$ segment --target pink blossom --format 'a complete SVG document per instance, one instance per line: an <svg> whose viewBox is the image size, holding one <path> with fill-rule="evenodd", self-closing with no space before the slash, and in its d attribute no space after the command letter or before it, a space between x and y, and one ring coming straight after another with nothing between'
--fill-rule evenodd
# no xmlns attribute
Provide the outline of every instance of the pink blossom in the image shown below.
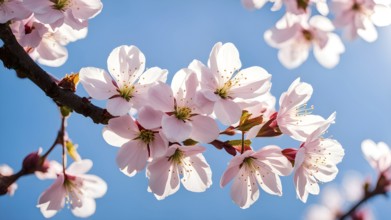
<svg viewBox="0 0 391 220"><path fill-rule="evenodd" d="M259 198L259 190L258 185L266 192L273 195L282 195L282 190L281 181L279 176L285 176L290 174L292 170L292 164L283 156L279 147L270 145L263 148L256 152L251 150L245 151L242 155L236 156L231 160L226 171L224 173L220 182L221 187L227 185L230 180L235 179L231 188L231 197L237 205L244 209L249 207Z"/></svg>
<svg viewBox="0 0 391 220"><path fill-rule="evenodd" d="M335 178L338 172L337 164L341 162L344 155L344 150L340 144L335 139L322 138L321 136L328 128L332 121L333 120L327 120L326 122L313 132L301 146L296 155L295 162L295 167L294 182L297 195L301 201L306 202L309 194L313 194L315 195L319 194L320 190L318 182L323 182L323 183L331 181Z"/></svg>
<svg viewBox="0 0 391 220"><path fill-rule="evenodd" d="M47 26L37 21L32 15L30 18L21 21L13 22L11 25L12 30L18 41L24 48L31 58L44 65L55 67L63 65L68 57L68 52L65 46L69 43L86 37L87 33L87 28L76 30L67 25L63 25L54 31Z"/></svg>
<svg viewBox="0 0 391 220"><path fill-rule="evenodd" d="M312 86L304 82L300 82L300 77L291 84L287 91L282 94L279 101L280 108L278 112L276 120L279 128L283 134L286 134L299 141L305 141L310 134L326 121L323 117L316 115L311 115L312 107L308 108L306 104L312 96L313 90ZM335 118L335 112L327 119L333 123Z"/></svg>
<svg viewBox="0 0 391 220"><path fill-rule="evenodd" d="M101 11L103 6L100 0L24 0L25 7L29 8L33 12L35 17L41 22L48 25L53 29L55 29L65 24L69 25L73 29L79 30L87 27L88 20L96 16Z"/></svg>
<svg viewBox="0 0 391 220"><path fill-rule="evenodd" d="M90 216L95 212L96 206L95 199L103 196L107 190L107 185L102 179L94 175L86 174L92 167L92 160L81 160L83 161L71 163L65 174L61 172L59 173L57 178L53 184L48 189L43 192L39 198L37 207L41 210L42 214L47 218L54 216L58 211L64 207L65 203L69 204L70 207L73 214L78 217L86 217Z"/></svg>
<svg viewBox="0 0 391 220"><path fill-rule="evenodd" d="M119 116L127 114L132 108L138 109L145 105L147 92L150 86L158 83L156 82L165 82L167 77L167 70L163 70L157 67L151 68L144 72L145 68L145 55L135 46L128 46L124 45L114 49L109 56L107 62L110 76L105 70L93 67L86 67L81 69L79 75L80 81L84 88L91 97L100 100L104 100L108 99L107 106L107 111L115 116Z"/></svg>
<svg viewBox="0 0 391 220"><path fill-rule="evenodd" d="M242 3L245 8L249 10L253 10L262 8L267 2L273 2L274 4L271 10L274 11L278 10L281 8L283 0L241 0Z"/></svg>
<svg viewBox="0 0 391 220"><path fill-rule="evenodd" d="M382 142L377 143L377 144L371 140L367 139L362 142L361 147L364 156L368 162L374 169L380 173L384 172L391 168L391 151L389 147L386 143Z"/></svg>
<svg viewBox="0 0 391 220"><path fill-rule="evenodd" d="M118 153L116 160L118 166L123 173L129 176L133 176L138 172L144 169L149 158L152 159L163 155L168 147L168 142L165 137L161 132L161 122L163 115L160 111L157 111L150 107L147 106L140 109L138 122L136 123L131 116L127 115L111 119L108 124L103 130L103 136L106 142L114 146L119 146L121 147Z"/></svg>
<svg viewBox="0 0 391 220"><path fill-rule="evenodd" d="M158 200L164 199L164 198L177 192L180 186L179 179L186 189L193 192L203 192L212 185L212 173L209 165L202 154L205 150L205 148L198 146L182 146L175 144L170 146L164 156L155 159L147 166L147 176L149 179L149 186L148 190L153 193Z"/></svg>
<svg viewBox="0 0 391 220"><path fill-rule="evenodd" d="M238 50L232 43L223 44L220 42L215 44L210 54L207 67L198 60L194 60L188 67L197 72L200 82L200 95L196 97L198 104L206 114L214 113L219 120L225 125L231 125L238 122L242 112L243 105L246 100L254 98L266 93L270 90L271 84L270 82L271 76L267 71L260 67L255 66L238 71L241 67L241 63Z"/></svg>
<svg viewBox="0 0 391 220"><path fill-rule="evenodd" d="M31 11L27 10L29 9L25 7L23 0L4 0L0 2L0 23L6 23L7 21L14 20L20 20L28 18L31 14Z"/></svg>
<svg viewBox="0 0 391 220"><path fill-rule="evenodd" d="M165 112L162 119L162 131L169 141L174 142L179 142L190 138L199 142L208 143L216 139L219 134L219 129L215 121L211 118L202 114L195 101L197 93L198 81L196 74L190 69L185 68L177 72L173 78L171 88L167 85L162 83L153 87L149 91L149 101L150 105L159 110Z"/></svg>
<svg viewBox="0 0 391 220"><path fill-rule="evenodd" d="M13 175L13 169L7 165L6 164L2 164L1 166L0 164L0 175L5 176L9 176ZM18 187L18 186L15 181L14 183L13 183L8 187L7 192L10 196L13 196L15 192Z"/></svg>
<svg viewBox="0 0 391 220"><path fill-rule="evenodd" d="M312 4L315 4L317 10L321 15L325 16L329 13L329 9L326 0L308 0L310 1L304 0L283 0L286 10L287 13L291 13L297 15L306 14L310 14L311 11L310 8Z"/></svg>
<svg viewBox="0 0 391 220"><path fill-rule="evenodd" d="M335 13L335 18L334 23L336 27L343 28L345 29L345 37L351 40L359 36L363 39L368 42L372 42L376 40L378 35L375 26L383 27L391 24L391 8L389 0L333 0L332 5L333 12Z"/></svg>
<svg viewBox="0 0 391 220"><path fill-rule="evenodd" d="M308 15L304 14L299 16L287 13L276 25L277 26L265 32L264 38L269 45L278 49L279 49L278 57L280 61L285 67L290 69L298 67L308 58L309 50L313 47L315 57L321 65L327 68L333 68L339 63L340 55L346 50L339 36L332 32L334 27L330 20L325 17L317 15L312 17L307 23Z"/></svg>

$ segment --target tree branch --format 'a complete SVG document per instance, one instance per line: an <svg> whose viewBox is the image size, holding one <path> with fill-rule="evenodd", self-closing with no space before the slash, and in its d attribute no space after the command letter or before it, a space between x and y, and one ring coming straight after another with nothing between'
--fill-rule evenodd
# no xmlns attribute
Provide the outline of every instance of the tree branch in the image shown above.
<svg viewBox="0 0 391 220"><path fill-rule="evenodd" d="M113 117L105 110L92 104L87 98L83 98L73 93L72 91L64 89L57 85L56 81L38 65L34 62L17 41L10 28L7 24L0 24L0 37L3 41L4 45L0 49L0 58L3 62L4 66L10 69L14 69L20 78L29 78L33 82L48 96L57 104L67 106L76 112L92 119L96 123L107 124L109 119Z"/></svg>

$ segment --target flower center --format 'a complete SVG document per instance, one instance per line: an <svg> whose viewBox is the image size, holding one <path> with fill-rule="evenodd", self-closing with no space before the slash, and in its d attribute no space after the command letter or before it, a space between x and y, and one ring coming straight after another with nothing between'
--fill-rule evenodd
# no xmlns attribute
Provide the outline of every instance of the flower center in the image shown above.
<svg viewBox="0 0 391 220"><path fill-rule="evenodd" d="M306 10L309 4L309 0L297 0L297 4L298 8L300 8L304 10Z"/></svg>
<svg viewBox="0 0 391 220"><path fill-rule="evenodd" d="M313 36L311 32L307 30L303 30L302 33L304 37L307 41L312 41L313 40Z"/></svg>
<svg viewBox="0 0 391 220"><path fill-rule="evenodd" d="M143 142L147 144L148 144L154 141L154 135L153 131L149 130L141 130L139 136L136 138L139 139Z"/></svg>
<svg viewBox="0 0 391 220"><path fill-rule="evenodd" d="M298 117L307 115L311 114L314 108L314 107L312 104L309 109L307 106L307 104L302 104L304 105L299 105L301 106L296 107L295 116Z"/></svg>
<svg viewBox="0 0 391 220"><path fill-rule="evenodd" d="M361 5L356 2L355 2L352 7L351 9L354 11L361 11Z"/></svg>
<svg viewBox="0 0 391 220"><path fill-rule="evenodd" d="M255 166L254 162L253 164L255 158L251 157L246 157L243 161L241 165L240 164L240 168L244 165L251 170L256 170Z"/></svg>
<svg viewBox="0 0 391 220"><path fill-rule="evenodd" d="M180 120L186 120L190 118L191 114L191 109L188 107L177 107L175 112L174 113L175 117Z"/></svg>
<svg viewBox="0 0 391 220"><path fill-rule="evenodd" d="M169 162L171 160L176 163L179 164L182 162L182 159L184 155L182 151L178 149L177 148L173 155L172 155L168 158Z"/></svg>
<svg viewBox="0 0 391 220"><path fill-rule="evenodd" d="M83 195L83 193L81 189L83 184L81 180L71 176L66 175L64 182L64 186L66 190L66 203L72 205L78 205L76 204L72 204L76 202L79 203L81 202L81 198Z"/></svg>
<svg viewBox="0 0 391 220"><path fill-rule="evenodd" d="M223 86L223 87L220 88L215 91L214 93L220 96L221 98L226 99L228 96L229 89L232 87L232 83L230 80L226 82Z"/></svg>
<svg viewBox="0 0 391 220"><path fill-rule="evenodd" d="M125 85L124 87L118 90L120 96L125 99L125 100L129 102L132 97L133 97L133 93L135 88L136 87L132 86Z"/></svg>
<svg viewBox="0 0 391 220"><path fill-rule="evenodd" d="M70 2L70 0L49 0L55 4L52 6L54 9L63 11L69 6Z"/></svg>

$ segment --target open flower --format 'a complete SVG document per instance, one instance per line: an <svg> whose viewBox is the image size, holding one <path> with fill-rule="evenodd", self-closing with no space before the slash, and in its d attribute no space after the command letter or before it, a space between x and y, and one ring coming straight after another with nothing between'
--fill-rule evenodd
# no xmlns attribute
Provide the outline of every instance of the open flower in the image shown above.
<svg viewBox="0 0 391 220"><path fill-rule="evenodd" d="M266 192L273 195L282 195L282 188L279 176L285 176L290 174L292 170L292 166L288 159L281 153L281 149L279 147L270 145L263 148L256 152L251 150L245 151L242 155L236 156L231 160L226 171L224 173L220 182L221 187L224 187L232 178L234 181L231 190L231 197L237 205L244 209L249 207L259 198L259 189L258 185Z"/></svg>
<svg viewBox="0 0 391 220"><path fill-rule="evenodd" d="M121 146L116 159L117 164L123 173L129 176L133 176L138 172L144 169L149 158L152 159L163 155L168 147L168 142L161 132L161 125L162 113L147 106L140 110L138 123L136 123L131 116L127 115L111 119L110 119L108 124L103 130L103 136L106 142L114 146Z"/></svg>
<svg viewBox="0 0 391 220"><path fill-rule="evenodd" d="M107 63L110 74L110 76L105 70L97 68L91 67L82 68L79 73L80 81L87 92L91 97L100 100L104 100L108 99L107 106L107 111L115 116L119 116L127 114L132 107L138 109L145 105L146 101L145 96L150 86L156 84L158 81L165 82L167 77L167 71L156 67L151 68L144 72L145 66L145 56L136 46L124 46L116 47L109 55Z"/></svg>
<svg viewBox="0 0 391 220"><path fill-rule="evenodd" d="M300 82L300 77L291 84L287 91L282 94L279 101L280 108L277 114L277 119L276 117L277 124L282 133L286 134L299 141L305 141L310 134L317 129L320 125L324 124L326 120L322 117L317 115L311 115L312 108L307 108L307 103L312 95L313 90L312 86L304 82ZM333 122L335 117L335 113L333 113L328 120Z"/></svg>
<svg viewBox="0 0 391 220"><path fill-rule="evenodd" d="M194 192L203 192L212 185L212 173L209 165L202 154L205 150L205 148L198 146L182 146L175 144L170 146L164 156L155 159L147 166L147 176L149 179L149 186L148 190L152 192L158 200L164 199L164 198L177 192L180 186L180 181L187 190Z"/></svg>
<svg viewBox="0 0 391 220"><path fill-rule="evenodd" d="M334 30L334 26L328 18L318 15L314 16L307 22L309 16L306 14L300 15L287 14L275 25L277 26L265 32L264 39L271 46L279 49L278 57L280 61L285 67L291 69L299 66L308 59L309 51L313 46L314 52L314 56L321 65L327 68L333 68L338 64L340 56L346 49L338 35L331 32Z"/></svg>
<svg viewBox="0 0 391 220"><path fill-rule="evenodd" d="M41 210L42 214L47 218L54 216L58 211L64 207L65 203L69 204L73 214L78 217L86 217L90 216L95 212L96 206L95 199L103 196L107 190L107 185L102 179L94 175L86 174L92 167L92 160L83 160L80 162L75 162L69 166L65 173L60 172L54 183L48 189L43 192L39 198L37 207Z"/></svg>
<svg viewBox="0 0 391 220"><path fill-rule="evenodd" d="M320 136L327 130L333 119L328 119L326 122L313 132L301 146L297 152L295 157L294 168L295 169L294 180L297 195L301 201L306 202L309 194L313 194L315 195L319 194L320 190L318 182L323 182L323 183L332 181L336 176L338 172L337 164L341 162L344 155L344 150L340 144L340 143L333 139L323 138Z"/></svg>
<svg viewBox="0 0 391 220"><path fill-rule="evenodd" d="M384 172L391 168L391 151L388 145L383 142L376 143L371 140L367 139L362 142L361 146L364 156L368 162L374 169L380 173Z"/></svg>
<svg viewBox="0 0 391 220"><path fill-rule="evenodd" d="M100 0L24 0L25 7L30 9L34 14L37 19L42 23L50 25L52 29L56 29L64 24L71 26L73 30L74 29L80 30L86 27L88 23L87 20L92 18L99 14L103 6Z"/></svg>
<svg viewBox="0 0 391 220"><path fill-rule="evenodd" d="M189 68L197 72L200 80L201 95L197 96L197 101L200 107L207 114L214 113L219 120L225 125L232 125L239 121L242 111L241 102L251 99L266 93L270 90L271 84L270 82L271 76L267 71L260 67L254 66L238 71L241 67L241 63L238 50L232 43L223 44L220 42L215 44L210 54L208 62L208 67L204 66L200 61L195 60L190 64Z"/></svg>
<svg viewBox="0 0 391 220"><path fill-rule="evenodd" d="M369 0L333 0L332 5L333 12L335 13L335 18L334 23L336 27L342 28L346 29L344 33L346 38L350 40L355 39L358 35L363 39L368 42L372 42L376 40L378 36L375 26L383 27L391 24L391 10L390 1L386 0L385 1Z"/></svg>
<svg viewBox="0 0 391 220"><path fill-rule="evenodd" d="M65 46L69 43L86 37L87 33L87 28L76 30L67 25L62 25L59 29L53 30L47 26L37 21L33 15L27 19L14 22L11 25L12 30L18 41L32 59L44 65L55 67L63 65L68 57L68 52Z"/></svg>
<svg viewBox="0 0 391 220"><path fill-rule="evenodd" d="M20 20L28 18L31 14L31 10L30 12L25 6L23 0L8 0L4 1L0 1L0 23L5 23L10 20Z"/></svg>
<svg viewBox="0 0 391 220"><path fill-rule="evenodd" d="M162 83L153 87L149 91L149 97L150 105L159 110L165 113L162 119L162 131L169 141L176 142L183 141L190 138L203 143L208 143L216 139L219 134L219 130L215 120L207 116L202 115L202 111L198 107L195 102L197 92L198 82L196 74L191 69L182 69L176 73L172 81L171 88L167 85Z"/></svg>

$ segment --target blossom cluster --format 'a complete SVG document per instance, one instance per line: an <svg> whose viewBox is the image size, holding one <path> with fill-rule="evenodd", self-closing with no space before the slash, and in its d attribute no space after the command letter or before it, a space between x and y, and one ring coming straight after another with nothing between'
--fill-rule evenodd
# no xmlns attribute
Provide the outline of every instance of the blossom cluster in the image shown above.
<svg viewBox="0 0 391 220"><path fill-rule="evenodd" d="M68 52L65 46L69 43L87 37L88 20L94 17L102 11L102 4L100 0L7 0L5 1L0 1L0 23L5 23L9 22L11 29L20 45L22 46L32 59L44 65L56 67L64 64L68 57Z"/></svg>
<svg viewBox="0 0 391 220"><path fill-rule="evenodd" d="M311 114L312 108L308 108L307 104L313 92L312 86L297 79L290 86L281 96L279 102L279 111L274 110L276 99L271 93L271 74L261 67L257 66L243 68L237 48L231 43L218 42L212 48L207 65L195 59L186 67L176 72L172 79L171 85L166 84L167 70L156 67L145 69L146 60L144 54L135 46L121 46L114 49L109 56L107 61L108 71L93 67L82 68L79 73L81 83L92 99L107 100L106 110L114 116L103 129L102 135L107 143L120 149L115 160L121 172L130 177L146 169L146 174L149 181L148 190L159 200L177 192L181 184L188 190L194 192L203 192L212 185L212 171L203 154L206 149L202 144L210 144L219 149L225 149L233 157L221 178L220 186L224 188L232 179L231 196L234 202L241 208L248 208L259 198L259 187L269 194L282 196L282 188L280 176L286 176L294 172L294 182L298 198L305 203L309 194L319 194L319 182L331 182L338 173L337 165L342 159L345 153L342 147L336 140L322 136L335 120L335 112L327 118ZM283 134L287 135L300 142L297 148L282 149L278 146L272 145L261 147L251 145L251 140L258 137L275 137ZM228 140L224 141L217 139L225 134ZM231 139L237 135L241 135L241 139Z"/></svg>
<svg viewBox="0 0 391 220"><path fill-rule="evenodd" d="M278 58L285 67L290 69L298 67L307 60L311 47L317 61L323 66L327 68L333 68L339 63L340 57L345 50L344 44L338 35L334 32L336 28L342 28L346 39L353 40L358 37L368 42L372 42L376 40L378 36L376 27L383 27L391 24L391 1L387 0L332 0L329 7L326 0L269 0L274 3L272 11L280 10L285 5L285 15L278 21L274 27L266 31L264 35L265 41L272 47L279 49ZM269 1L267 0L242 0L242 4L248 9L252 10L261 8ZM332 22L327 16L330 10L334 13ZM313 4L316 8L315 14L311 11Z"/></svg>
<svg viewBox="0 0 391 220"><path fill-rule="evenodd" d="M322 194L321 204L311 205L307 211L306 219L311 220L318 220L316 219L328 220L341 219L343 213L347 213L343 210L348 204L356 208L349 214L352 219L370 220L375 219L374 215L368 205L357 207L353 205L361 202L359 201L367 201L371 196L380 195L384 195L391 191L391 150L387 144L383 142L375 143L374 141L367 139L362 142L361 147L363 155L369 164L376 172L377 176L375 184L371 183L370 178L363 179L359 173L353 172L347 173L344 177L341 189L333 186L327 186Z"/></svg>

